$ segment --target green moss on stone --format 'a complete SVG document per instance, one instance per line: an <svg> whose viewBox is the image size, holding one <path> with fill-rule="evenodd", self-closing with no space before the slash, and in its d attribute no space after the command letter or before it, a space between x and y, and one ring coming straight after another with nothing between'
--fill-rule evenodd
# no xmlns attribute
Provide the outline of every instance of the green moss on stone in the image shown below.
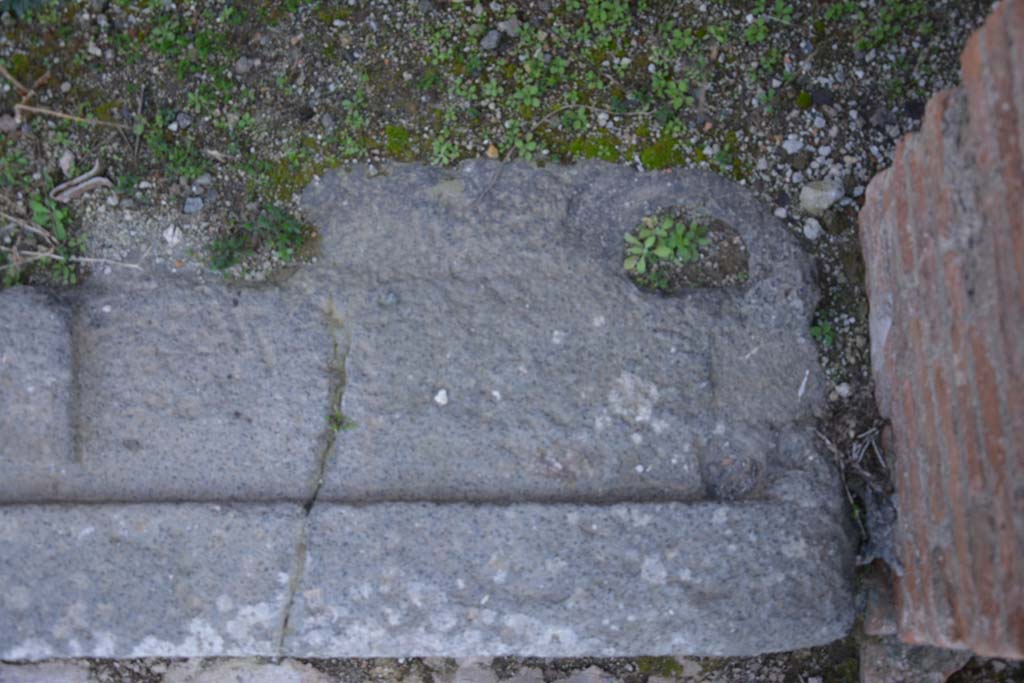
<svg viewBox="0 0 1024 683"><path fill-rule="evenodd" d="M672 656L660 656L658 657L638 657L635 661L638 673L650 676L657 676L670 678L679 676L685 673L685 669Z"/></svg>
<svg viewBox="0 0 1024 683"><path fill-rule="evenodd" d="M411 136L409 131L403 127L394 125L387 125L385 129L385 135L386 139L385 146L386 151L389 156L395 159L407 161L411 159L413 155L410 146L410 142Z"/></svg>
<svg viewBox="0 0 1024 683"><path fill-rule="evenodd" d="M321 22L330 26L336 20L344 21L349 19L353 13L353 9L350 7L322 6L315 11L314 16Z"/></svg>
<svg viewBox="0 0 1024 683"><path fill-rule="evenodd" d="M676 142L673 138L663 135L653 144L643 149L640 153L640 159L646 168L652 170L658 170L670 167L683 165L685 161L683 155L676 147Z"/></svg>
<svg viewBox="0 0 1024 683"><path fill-rule="evenodd" d="M597 136L579 137L568 144L568 152L578 158L594 159L595 158L611 162L616 162L620 160L621 156L617 146L618 140L612 133L604 132Z"/></svg>

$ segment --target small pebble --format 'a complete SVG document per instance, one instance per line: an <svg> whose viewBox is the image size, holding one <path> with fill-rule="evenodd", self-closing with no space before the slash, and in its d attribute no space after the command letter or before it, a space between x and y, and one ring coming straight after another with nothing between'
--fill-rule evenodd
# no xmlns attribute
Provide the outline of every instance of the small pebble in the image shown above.
<svg viewBox="0 0 1024 683"><path fill-rule="evenodd" d="M804 186L800 193L800 205L803 210L815 216L821 215L844 195L842 183L833 179L829 179L810 182Z"/></svg>
<svg viewBox="0 0 1024 683"><path fill-rule="evenodd" d="M181 242L182 238L182 231L176 226L171 226L164 230L162 234L165 241L169 246L175 246Z"/></svg>
<svg viewBox="0 0 1024 683"><path fill-rule="evenodd" d="M480 44L481 49L491 51L496 50L499 44L501 35L497 30L491 30L484 37Z"/></svg>
<svg viewBox="0 0 1024 683"><path fill-rule="evenodd" d="M803 230L803 234L808 240L815 241L822 235L822 228L820 222L816 219L810 218L804 223Z"/></svg>
<svg viewBox="0 0 1024 683"><path fill-rule="evenodd" d="M184 202L183 213L190 215L195 214L201 211L203 207L203 200L199 197L190 197Z"/></svg>
<svg viewBox="0 0 1024 683"><path fill-rule="evenodd" d="M447 405L449 400L448 395L446 389L441 389L435 394L434 399L435 403L441 406Z"/></svg>

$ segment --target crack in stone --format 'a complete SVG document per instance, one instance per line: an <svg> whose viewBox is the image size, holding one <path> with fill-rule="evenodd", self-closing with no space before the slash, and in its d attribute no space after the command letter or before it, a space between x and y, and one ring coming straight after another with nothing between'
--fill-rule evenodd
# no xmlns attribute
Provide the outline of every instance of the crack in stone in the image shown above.
<svg viewBox="0 0 1024 683"><path fill-rule="evenodd" d="M295 598L305 572L309 519L319 497L326 473L329 459L339 431L345 428L346 421L342 412L342 404L347 381L346 364L351 345L351 339L343 334L344 325L332 302L328 300L325 312L334 337L332 362L329 371L332 381L328 414L323 447L319 457L317 470L310 492L302 506L303 516L288 584L286 601L282 611L282 619L275 650L277 658L283 656L284 643L289 629Z"/></svg>

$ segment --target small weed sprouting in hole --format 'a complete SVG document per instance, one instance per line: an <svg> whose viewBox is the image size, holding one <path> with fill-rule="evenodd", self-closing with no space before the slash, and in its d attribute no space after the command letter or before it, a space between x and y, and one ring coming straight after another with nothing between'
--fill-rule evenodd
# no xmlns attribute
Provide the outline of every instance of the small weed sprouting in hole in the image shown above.
<svg viewBox="0 0 1024 683"><path fill-rule="evenodd" d="M697 220L686 221L672 216L647 216L642 220L640 228L635 235L630 233L625 234L626 257L623 265L625 270L641 284L664 290L668 285L668 280L658 267L661 263L673 263L682 264L696 261L699 256L699 248L708 245L707 228Z"/></svg>
<svg viewBox="0 0 1024 683"><path fill-rule="evenodd" d="M829 321L821 321L811 326L810 330L811 336L826 348L830 348L834 345L835 335L834 330Z"/></svg>

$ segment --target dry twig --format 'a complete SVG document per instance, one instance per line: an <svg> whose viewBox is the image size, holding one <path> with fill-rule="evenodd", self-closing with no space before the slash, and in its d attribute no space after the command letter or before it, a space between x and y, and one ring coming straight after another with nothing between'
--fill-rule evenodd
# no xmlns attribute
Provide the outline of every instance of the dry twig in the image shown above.
<svg viewBox="0 0 1024 683"><path fill-rule="evenodd" d="M35 96L36 90L48 80L51 72L47 71L35 81L32 88L28 88L17 79L4 67L0 65L0 75L7 79L22 96L20 102L14 105L15 120L19 123L23 121L22 112L54 117L90 125L106 126L121 129L130 129L130 127L119 123L103 121L96 119L79 117L43 107L28 105L29 101Z"/></svg>
<svg viewBox="0 0 1024 683"><path fill-rule="evenodd" d="M69 120L90 125L104 126L127 130L131 128L127 125L114 122L103 121L96 119L79 117L50 109L19 104L14 107L16 119L21 120L20 114L22 111Z"/></svg>

